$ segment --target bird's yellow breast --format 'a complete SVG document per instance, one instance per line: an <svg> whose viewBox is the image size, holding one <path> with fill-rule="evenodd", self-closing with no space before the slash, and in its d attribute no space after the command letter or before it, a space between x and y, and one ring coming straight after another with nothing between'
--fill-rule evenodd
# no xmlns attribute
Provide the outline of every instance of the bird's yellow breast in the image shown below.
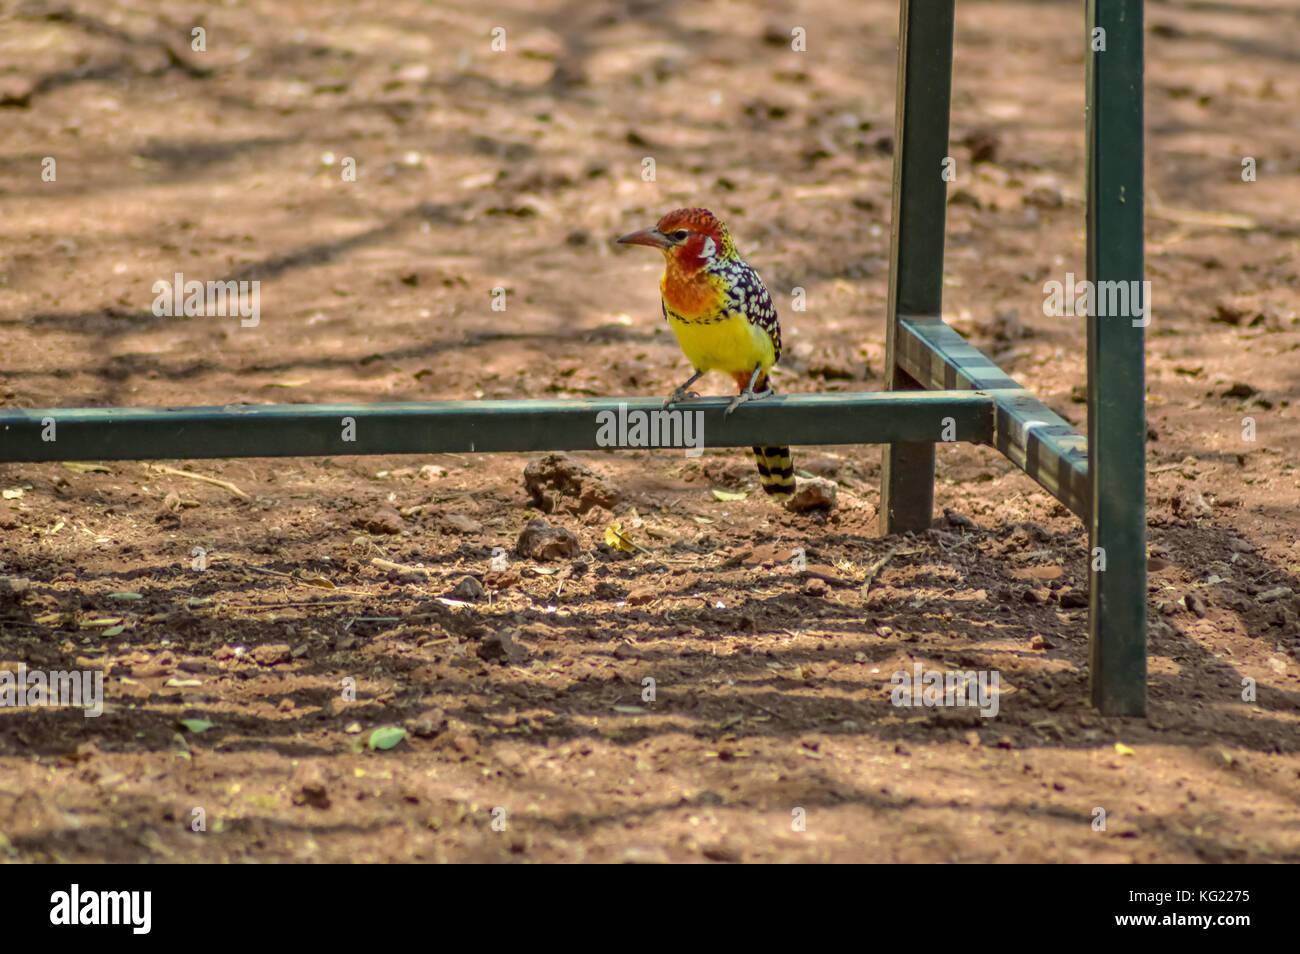
<svg viewBox="0 0 1300 954"><path fill-rule="evenodd" d="M775 352L771 337L761 328L752 324L738 311L711 321L690 321L681 319L670 312L668 316L670 324L683 351L694 367L701 371L721 371L726 373L751 372L760 364L765 372L775 363Z"/></svg>

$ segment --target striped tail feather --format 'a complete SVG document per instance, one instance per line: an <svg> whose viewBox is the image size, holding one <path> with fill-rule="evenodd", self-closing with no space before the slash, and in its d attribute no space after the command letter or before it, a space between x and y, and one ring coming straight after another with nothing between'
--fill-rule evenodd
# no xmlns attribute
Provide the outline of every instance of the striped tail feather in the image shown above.
<svg viewBox="0 0 1300 954"><path fill-rule="evenodd" d="M774 501L783 502L790 499L794 494L796 487L790 447L765 447L753 446L752 450L756 460L762 488Z"/></svg>
<svg viewBox="0 0 1300 954"><path fill-rule="evenodd" d="M791 499L796 489L791 453L789 447L769 447L753 446L752 451L755 457L762 488L772 500L779 503ZM755 389L760 392L765 389L770 393L775 391L767 375L763 374L755 383ZM743 374L738 374L737 382L743 390L747 383Z"/></svg>

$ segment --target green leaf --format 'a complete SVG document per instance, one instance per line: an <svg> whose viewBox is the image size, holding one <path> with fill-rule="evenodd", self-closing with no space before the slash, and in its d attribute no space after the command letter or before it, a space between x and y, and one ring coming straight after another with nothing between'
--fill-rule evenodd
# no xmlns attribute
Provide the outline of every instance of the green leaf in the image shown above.
<svg viewBox="0 0 1300 954"><path fill-rule="evenodd" d="M747 499L748 492L733 492L716 489L712 489L712 495L719 501L741 501Z"/></svg>
<svg viewBox="0 0 1300 954"><path fill-rule="evenodd" d="M200 733L215 726L216 724L202 719L183 719L178 721L177 725L186 730L193 733Z"/></svg>
<svg viewBox="0 0 1300 954"><path fill-rule="evenodd" d="M406 737L406 730L398 726L381 726L371 732L368 743L370 749L391 749Z"/></svg>
<svg viewBox="0 0 1300 954"><path fill-rule="evenodd" d="M113 637L119 635L124 631L125 627L124 625L116 625L102 631L102 637Z"/></svg>
<svg viewBox="0 0 1300 954"><path fill-rule="evenodd" d="M142 594L134 592L116 592L108 594L110 598L130 600L138 600L143 598Z"/></svg>

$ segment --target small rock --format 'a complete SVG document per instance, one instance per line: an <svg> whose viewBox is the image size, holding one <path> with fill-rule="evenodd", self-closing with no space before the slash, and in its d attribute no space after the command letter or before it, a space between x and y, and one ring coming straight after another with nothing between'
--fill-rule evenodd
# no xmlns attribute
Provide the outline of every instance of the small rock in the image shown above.
<svg viewBox="0 0 1300 954"><path fill-rule="evenodd" d="M283 713L292 711L294 708L294 701L289 697L283 697L277 707L278 711Z"/></svg>
<svg viewBox="0 0 1300 954"><path fill-rule="evenodd" d="M741 862L743 856L740 850L734 846L724 843L703 847L702 852L705 857L711 860L720 862L735 863Z"/></svg>
<svg viewBox="0 0 1300 954"><path fill-rule="evenodd" d="M477 647L476 652L479 657L486 661L499 661L512 664L519 664L531 657L529 651L514 640L514 636L518 631L510 627L484 637Z"/></svg>
<svg viewBox="0 0 1300 954"><path fill-rule="evenodd" d="M21 602L29 592L31 585L30 580L20 577L0 577L0 605Z"/></svg>
<svg viewBox="0 0 1300 954"><path fill-rule="evenodd" d="M1174 499L1174 509L1176 514L1183 519L1196 518L1202 518L1210 516L1212 509L1210 505L1199 491L1190 488Z"/></svg>
<svg viewBox="0 0 1300 954"><path fill-rule="evenodd" d="M263 644L255 648L252 653L253 658L259 665L270 666L289 661L292 657L292 649L287 643Z"/></svg>
<svg viewBox="0 0 1300 954"><path fill-rule="evenodd" d="M1247 553L1254 552L1256 547L1247 541L1234 537L1229 537L1226 542L1231 551L1241 553Z"/></svg>
<svg viewBox="0 0 1300 954"><path fill-rule="evenodd" d="M799 480L796 492L790 500L786 502L786 509L793 513L803 513L818 509L827 511L835 509L837 505L837 484L827 479L818 477L810 479Z"/></svg>
<svg viewBox="0 0 1300 954"><path fill-rule="evenodd" d="M961 142L970 149L971 163L996 162L998 150L1001 144L1000 138L996 132L987 128L979 128L971 131Z"/></svg>
<svg viewBox="0 0 1300 954"><path fill-rule="evenodd" d="M407 721L407 728L416 736L423 738L431 738L440 734L448 727L448 720L443 709L434 707Z"/></svg>
<svg viewBox="0 0 1300 954"><path fill-rule="evenodd" d="M625 642L620 642L615 648L613 652L614 657L618 659L641 659L641 654L632 644Z"/></svg>
<svg viewBox="0 0 1300 954"><path fill-rule="evenodd" d="M483 530L483 526L480 521L460 513L449 513L441 516L437 521L438 527L444 531L461 534L480 534Z"/></svg>
<svg viewBox="0 0 1300 954"><path fill-rule="evenodd" d="M1199 618L1204 618L1206 615L1206 607L1199 595L1190 590L1184 597L1184 603L1188 609L1192 612Z"/></svg>
<svg viewBox="0 0 1300 954"><path fill-rule="evenodd" d="M307 764L296 773L291 787L293 804L300 806L305 805L321 810L329 808L330 804L325 776L319 767Z"/></svg>
<svg viewBox="0 0 1300 954"><path fill-rule="evenodd" d="M1258 389L1247 383L1241 382L1234 382L1229 388L1222 393L1221 397L1232 398L1249 398L1259 393Z"/></svg>
<svg viewBox="0 0 1300 954"><path fill-rule="evenodd" d="M369 533L376 534L396 535L401 533L407 526L397 510L389 506L381 506L366 517L356 522L360 527Z"/></svg>
<svg viewBox="0 0 1300 954"><path fill-rule="evenodd" d="M460 580L450 593L451 598L472 602L481 599L487 594L483 586L474 576L467 576Z"/></svg>
<svg viewBox="0 0 1300 954"><path fill-rule="evenodd" d="M1089 596L1087 591L1079 588L1069 588L1059 592L1059 604L1063 609L1082 608L1086 608L1089 604Z"/></svg>
<svg viewBox="0 0 1300 954"><path fill-rule="evenodd" d="M580 549L578 538L569 530L559 527L551 527L544 518L539 517L530 521L521 533L516 544L516 553L522 556L542 560L557 559L576 555Z"/></svg>
<svg viewBox="0 0 1300 954"><path fill-rule="evenodd" d="M829 588L828 584L824 580L814 577L808 579L805 583L803 588L805 593L811 596L823 596L828 592Z"/></svg>
<svg viewBox="0 0 1300 954"><path fill-rule="evenodd" d="M1011 571L1012 578L1020 580L1039 580L1048 581L1059 578L1063 575L1062 567L1054 565L1040 565L1020 568Z"/></svg>
<svg viewBox="0 0 1300 954"><path fill-rule="evenodd" d="M504 570L491 570L484 574L483 579L484 586L495 590L503 590L520 583L521 577L517 570L508 569Z"/></svg>
<svg viewBox="0 0 1300 954"><path fill-rule="evenodd" d="M1040 651L1052 648L1052 644L1041 635L1036 635L1029 640L1029 649Z"/></svg>
<svg viewBox="0 0 1300 954"><path fill-rule="evenodd" d="M659 595L658 591L649 587L641 587L633 590L626 596L625 600L628 605L641 605L649 603L656 599Z"/></svg>
<svg viewBox="0 0 1300 954"><path fill-rule="evenodd" d="M945 520L951 525L973 530L977 529L976 523L970 518L949 508L945 508L944 513Z"/></svg>
<svg viewBox="0 0 1300 954"><path fill-rule="evenodd" d="M1270 602L1289 597L1293 595L1293 591L1290 587L1284 586L1280 586L1257 593L1256 600L1261 603Z"/></svg>
<svg viewBox="0 0 1300 954"><path fill-rule="evenodd" d="M35 86L31 79L16 75L8 75L0 79L0 107L15 107L28 108L33 94L35 90Z"/></svg>

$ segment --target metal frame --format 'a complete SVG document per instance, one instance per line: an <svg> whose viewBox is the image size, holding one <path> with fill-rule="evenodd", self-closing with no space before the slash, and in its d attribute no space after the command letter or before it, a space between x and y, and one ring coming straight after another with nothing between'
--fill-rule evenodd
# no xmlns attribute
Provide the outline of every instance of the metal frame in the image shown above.
<svg viewBox="0 0 1300 954"><path fill-rule="evenodd" d="M932 524L935 441L951 439L991 444L1088 524L1093 558L1090 579L1091 690L1093 703L1107 715L1139 715L1145 712L1145 449L1143 329L1121 318L1087 320L1088 437L1087 441L943 321L941 297L947 186L941 174L948 147L955 0L901 0L886 392L778 396L723 417L724 399L684 406L701 426L706 445L885 443L881 491L881 532L924 530ZM298 456L598 449L601 416L662 413L658 399L631 398L578 401L489 401L410 404L0 410L0 462L74 460ZM1087 0L1087 272L1089 280L1141 280L1143 272L1142 171L1142 0ZM1106 52L1092 51L1092 29L1104 29Z"/></svg>
<svg viewBox="0 0 1300 954"><path fill-rule="evenodd" d="M994 446L1087 523L1090 537L1090 682L1093 705L1107 715L1142 715L1146 707L1145 391L1143 327L1126 317L1087 317L1087 441L943 321L941 303L946 182L939 174L948 149L954 0L903 0L901 5L887 361L890 388L975 389L994 398ZM1088 0L1086 13L1087 277L1091 283L1143 279L1143 0ZM934 444L898 443L884 449L880 530L885 533L925 529L931 524ZM1105 43L1092 42L1098 28Z"/></svg>

